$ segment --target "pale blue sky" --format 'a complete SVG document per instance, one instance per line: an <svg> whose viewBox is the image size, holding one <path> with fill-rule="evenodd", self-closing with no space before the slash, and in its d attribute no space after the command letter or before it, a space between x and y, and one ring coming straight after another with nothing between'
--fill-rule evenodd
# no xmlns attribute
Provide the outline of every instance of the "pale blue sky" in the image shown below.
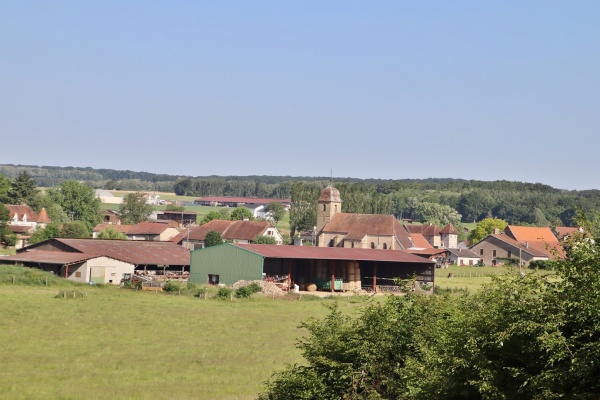
<svg viewBox="0 0 600 400"><path fill-rule="evenodd" d="M0 163L108 168L185 175L270 175L321 176L348 177L393 179L430 177L539 182L566 189L600 189L600 1L211 1L20 1L4 2L0 16L0 130L3 141Z"/></svg>

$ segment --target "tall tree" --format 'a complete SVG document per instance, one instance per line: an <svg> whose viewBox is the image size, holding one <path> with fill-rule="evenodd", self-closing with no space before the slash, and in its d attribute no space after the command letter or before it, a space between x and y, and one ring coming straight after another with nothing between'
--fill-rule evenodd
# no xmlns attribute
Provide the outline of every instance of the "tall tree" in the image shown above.
<svg viewBox="0 0 600 400"><path fill-rule="evenodd" d="M244 207L237 207L231 212L230 216L230 220L254 220L254 218L253 214L248 208Z"/></svg>
<svg viewBox="0 0 600 400"><path fill-rule="evenodd" d="M146 196L141 192L133 192L124 196L123 202L119 207L119 211L122 222L126 224L135 224L147 220L153 211L152 205L147 204Z"/></svg>
<svg viewBox="0 0 600 400"><path fill-rule="evenodd" d="M61 227L59 236L63 238L89 238L90 236L88 229L82 221L71 221L64 223Z"/></svg>
<svg viewBox="0 0 600 400"><path fill-rule="evenodd" d="M493 233L497 229L501 232L505 229L508 224L505 220L500 219L496 218L485 218L478 223L474 229L470 231L468 238L471 245L473 245L477 243L489 235Z"/></svg>
<svg viewBox="0 0 600 400"><path fill-rule="evenodd" d="M37 185L35 181L27 171L23 171L11 182L11 189L8 195L10 204L19 204L24 203L37 210L39 200L39 190L37 189Z"/></svg>
<svg viewBox="0 0 600 400"><path fill-rule="evenodd" d="M200 222L200 226L201 225L216 219L219 220L230 220L230 217L229 212L227 209L223 208L218 211L211 211L204 216Z"/></svg>
<svg viewBox="0 0 600 400"><path fill-rule="evenodd" d="M0 173L0 203L5 204L11 203L10 202L10 196L11 188L12 188L10 179L3 174Z"/></svg>
<svg viewBox="0 0 600 400"><path fill-rule="evenodd" d="M99 208L100 204L100 200L96 197L93 189L89 186L73 180L69 180L61 183L59 187L49 189L46 194L58 204L71 220L77 220L82 222L89 234L95 226L100 220Z"/></svg>
<svg viewBox="0 0 600 400"><path fill-rule="evenodd" d="M277 225L280 220L284 217L286 211L285 210L284 205L279 202L271 202L265 209L266 212L269 213L270 218L272 219L274 224Z"/></svg>

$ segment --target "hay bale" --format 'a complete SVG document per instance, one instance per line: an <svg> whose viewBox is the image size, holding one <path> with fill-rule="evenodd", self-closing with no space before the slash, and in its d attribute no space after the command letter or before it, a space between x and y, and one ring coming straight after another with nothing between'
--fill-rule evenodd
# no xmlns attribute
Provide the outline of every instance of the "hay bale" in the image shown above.
<svg viewBox="0 0 600 400"><path fill-rule="evenodd" d="M316 292L317 288L316 284L312 283L310 283L306 285L306 290L309 292Z"/></svg>

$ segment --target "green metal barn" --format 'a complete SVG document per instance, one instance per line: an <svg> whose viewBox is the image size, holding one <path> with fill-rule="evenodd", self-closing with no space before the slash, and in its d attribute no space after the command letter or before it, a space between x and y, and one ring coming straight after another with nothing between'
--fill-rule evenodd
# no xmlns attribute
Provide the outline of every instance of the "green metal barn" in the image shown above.
<svg viewBox="0 0 600 400"><path fill-rule="evenodd" d="M226 244L191 251L189 282L203 284L207 283L231 285L240 280L259 280L270 277L285 278L289 285L297 283L302 291L304 285L314 283L322 290L346 290L367 289L378 291L393 287L395 278L405 279L415 277L420 283L433 285L435 262L400 250L359 249L332 247L281 246L277 245L236 244Z"/></svg>

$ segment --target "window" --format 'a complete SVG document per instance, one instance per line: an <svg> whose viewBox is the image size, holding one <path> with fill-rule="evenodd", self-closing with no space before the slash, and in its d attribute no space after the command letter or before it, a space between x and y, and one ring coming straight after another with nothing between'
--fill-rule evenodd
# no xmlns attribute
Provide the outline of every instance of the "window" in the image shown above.
<svg viewBox="0 0 600 400"><path fill-rule="evenodd" d="M218 285L219 283L219 275L209 274L208 277L208 283L214 285Z"/></svg>
<svg viewBox="0 0 600 400"><path fill-rule="evenodd" d="M493 256L495 259L496 255L496 250L493 250Z"/></svg>
<svg viewBox="0 0 600 400"><path fill-rule="evenodd" d="M326 204L323 204L323 210L321 211L326 211Z"/></svg>
<svg viewBox="0 0 600 400"><path fill-rule="evenodd" d="M510 258L512 258L512 252L510 251L507 252L507 257Z"/></svg>
<svg viewBox="0 0 600 400"><path fill-rule="evenodd" d="M371 249L375 249L375 243L373 242L371 242Z"/></svg>
<svg viewBox="0 0 600 400"><path fill-rule="evenodd" d="M81 273L82 272L78 271L76 272L75 273L75 277L79 278L81 277Z"/></svg>
<svg viewBox="0 0 600 400"><path fill-rule="evenodd" d="M334 247L334 239L332 239L329 241L329 245L327 246L331 247Z"/></svg>
<svg viewBox="0 0 600 400"><path fill-rule="evenodd" d="M385 242L383 245L383 249L387 249L387 245Z"/></svg>
<svg viewBox="0 0 600 400"><path fill-rule="evenodd" d="M473 264L473 260L469 260L469 265L472 266Z"/></svg>
<svg viewBox="0 0 600 400"><path fill-rule="evenodd" d="M480 255L483 256L484 254L484 249L480 249Z"/></svg>

